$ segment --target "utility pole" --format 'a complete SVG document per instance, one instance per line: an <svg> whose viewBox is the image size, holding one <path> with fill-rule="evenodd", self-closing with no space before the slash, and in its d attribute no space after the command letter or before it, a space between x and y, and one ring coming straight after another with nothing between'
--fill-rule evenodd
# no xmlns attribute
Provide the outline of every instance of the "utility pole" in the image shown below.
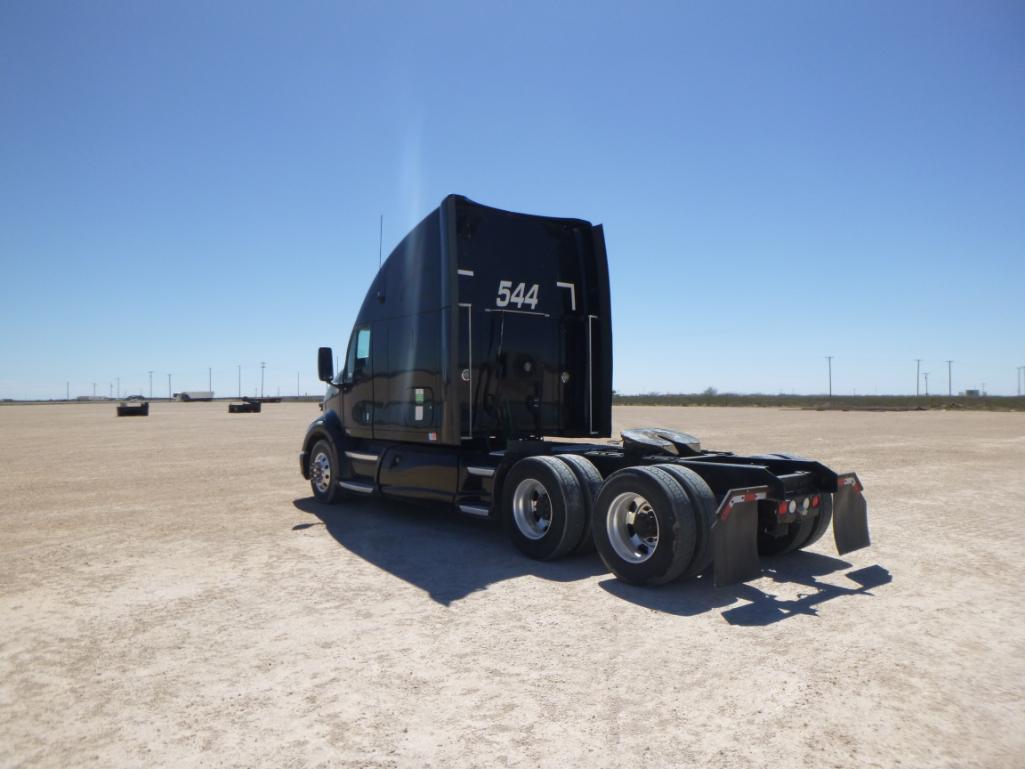
<svg viewBox="0 0 1025 769"><path fill-rule="evenodd" d="M93 393L93 399L97 398L96 397L96 386L97 386L95 382L92 383Z"/></svg>
<svg viewBox="0 0 1025 769"><path fill-rule="evenodd" d="M212 367L208 367L208 391L212 393Z"/></svg>
<svg viewBox="0 0 1025 769"><path fill-rule="evenodd" d="M929 395L928 382L929 372L923 372L923 374L925 381L925 396L928 397Z"/></svg>
<svg viewBox="0 0 1025 769"><path fill-rule="evenodd" d="M1021 380L1025 379L1025 366L1020 366L1016 369L1019 375L1015 382L1018 386L1018 390L1017 392L1019 396L1022 394Z"/></svg>
<svg viewBox="0 0 1025 769"><path fill-rule="evenodd" d="M120 386L120 377L117 377L117 397L119 398L121 397Z"/></svg>
<svg viewBox="0 0 1025 769"><path fill-rule="evenodd" d="M168 373L168 389L169 395L168 394L169 401L172 397L172 377L171 373Z"/></svg>
<svg viewBox="0 0 1025 769"><path fill-rule="evenodd" d="M238 372L238 397L240 398L242 397L241 376L241 364L237 364Z"/></svg>
<svg viewBox="0 0 1025 769"><path fill-rule="evenodd" d="M110 383L109 384L109 398L113 400L113 382L112 382Z"/></svg>
<svg viewBox="0 0 1025 769"><path fill-rule="evenodd" d="M148 371L149 379L149 396L151 400L153 397L153 371Z"/></svg>
<svg viewBox="0 0 1025 769"><path fill-rule="evenodd" d="M300 396L300 374L301 373L297 372L297 398L301 397Z"/></svg>
<svg viewBox="0 0 1025 769"><path fill-rule="evenodd" d="M66 382L66 400L70 400L70 381Z"/></svg>
<svg viewBox="0 0 1025 769"><path fill-rule="evenodd" d="M916 359L916 397L920 396L920 385L921 379L920 364L922 359Z"/></svg>
<svg viewBox="0 0 1025 769"><path fill-rule="evenodd" d="M952 360L947 360L948 368L948 396L952 396L952 377L951 370Z"/></svg>
<svg viewBox="0 0 1025 769"><path fill-rule="evenodd" d="M831 372L831 362L834 356L830 355L826 357L828 365L828 389L829 397L832 397Z"/></svg>
<svg viewBox="0 0 1025 769"><path fill-rule="evenodd" d="M264 370L266 365L265 362L261 362L261 374L260 397L264 397Z"/></svg>

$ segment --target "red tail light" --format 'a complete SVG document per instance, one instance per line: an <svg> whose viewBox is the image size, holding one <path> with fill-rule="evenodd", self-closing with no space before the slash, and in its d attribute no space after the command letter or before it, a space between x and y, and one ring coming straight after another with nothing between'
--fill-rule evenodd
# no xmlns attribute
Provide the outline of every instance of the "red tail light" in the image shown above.
<svg viewBox="0 0 1025 769"><path fill-rule="evenodd" d="M820 496L816 495L812 497L811 503L812 507L816 508L820 506L821 501Z"/></svg>

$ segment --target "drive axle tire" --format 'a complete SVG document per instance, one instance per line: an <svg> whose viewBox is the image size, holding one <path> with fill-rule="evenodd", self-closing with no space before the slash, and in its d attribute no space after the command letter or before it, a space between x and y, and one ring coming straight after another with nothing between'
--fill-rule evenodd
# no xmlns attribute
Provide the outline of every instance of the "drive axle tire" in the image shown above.
<svg viewBox="0 0 1025 769"><path fill-rule="evenodd" d="M833 494L822 494L819 511L813 529L808 537L798 548L803 549L817 542L823 535L828 528L832 518Z"/></svg>
<svg viewBox="0 0 1025 769"><path fill-rule="evenodd" d="M695 513L687 495L675 477L656 467L641 466L621 469L610 475L602 485L593 511L592 530L596 548L605 565L621 580L635 585L654 585L668 583L680 577L691 563L695 553L696 537Z"/></svg>
<svg viewBox="0 0 1025 769"><path fill-rule="evenodd" d="M715 496L711 489L701 476L687 467L671 464L656 465L656 467L672 475L685 491L693 508L696 527L695 553L691 563L683 573L682 579L689 579L702 573L711 565L713 558L713 550L711 544L711 531L716 515L717 506Z"/></svg>
<svg viewBox="0 0 1025 769"><path fill-rule="evenodd" d="M338 485L340 479L339 464L336 451L333 446L328 440L320 439L314 445L310 453L309 464L309 469L311 488L314 496L317 501L328 504L336 504L342 497L342 491Z"/></svg>
<svg viewBox="0 0 1025 769"><path fill-rule="evenodd" d="M584 493L576 476L567 464L551 456L535 456L520 460L510 469L502 484L501 512L503 522L515 546L527 556L540 560L553 560L566 555L579 544L585 525L585 511Z"/></svg>
<svg viewBox="0 0 1025 769"><path fill-rule="evenodd" d="M591 528L594 504L600 489L603 479L596 467L586 457L570 454L560 454L556 457L565 463L575 475L580 485L583 496L584 526L580 541L572 550L572 554L584 554L593 552L595 548Z"/></svg>
<svg viewBox="0 0 1025 769"><path fill-rule="evenodd" d="M813 532L817 516L806 515L789 524L786 533L778 537L772 535L765 530L760 525L758 535L758 554L766 556L778 556L787 554L801 547Z"/></svg>
<svg viewBox="0 0 1025 769"><path fill-rule="evenodd" d="M758 551L760 555L773 556L783 555L805 547L820 538L831 517L831 505L827 506L826 499L827 495L822 495L822 504L818 514L803 516L789 525L786 534L780 537L773 537L760 528L758 538ZM803 456L787 453L775 453L763 456L770 459L775 458L802 461L807 460ZM824 512L827 518L821 518ZM820 524L824 524L820 531Z"/></svg>

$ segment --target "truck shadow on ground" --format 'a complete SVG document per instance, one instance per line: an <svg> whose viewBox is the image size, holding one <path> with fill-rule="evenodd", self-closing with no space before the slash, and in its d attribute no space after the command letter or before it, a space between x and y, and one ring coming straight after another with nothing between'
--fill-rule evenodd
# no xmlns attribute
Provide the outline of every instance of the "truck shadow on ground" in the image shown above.
<svg viewBox="0 0 1025 769"><path fill-rule="evenodd" d="M763 560L762 575L781 583L797 583L810 589L794 600L782 600L749 584L714 588L709 573L691 581L654 588L630 586L613 578L595 553L551 562L538 562L519 554L494 522L469 518L438 506L402 505L375 499L349 501L338 505L325 505L311 498L294 499L295 508L318 519L293 525L294 532L321 525L342 547L398 578L425 591L436 602L446 605L503 580L529 575L562 583L608 574L598 585L620 599L661 612L689 616L727 607L722 616L734 625L767 625L792 616L815 614L817 605L834 598L852 595L871 595L870 590L892 581L889 572L878 565L845 574L857 587L836 586L817 579L852 567L848 561L809 552L800 552L781 558ZM734 607L739 599L748 602Z"/></svg>
<svg viewBox="0 0 1025 769"><path fill-rule="evenodd" d="M690 616L718 608L731 607L722 612L723 618L732 625L763 626L795 616L817 615L817 606L835 598L860 595L873 595L871 590L890 583L893 577L885 567L875 565L847 572L843 577L852 581L852 586L837 585L818 579L852 567L849 562L833 557L811 552L800 551L778 558L763 558L762 563L762 576L781 584L798 585L808 589L799 591L796 599L781 599L748 583L718 587L712 584L711 573L707 572L694 580L669 585L657 590L632 586L611 578L599 583L602 588L623 599L654 610L685 616ZM748 602L737 606L732 606L739 600Z"/></svg>
<svg viewBox="0 0 1025 769"><path fill-rule="evenodd" d="M322 523L328 532L340 545L366 561L423 590L434 600L445 605L500 581L527 575L559 582L568 582L596 576L608 572L597 556L574 557L552 562L533 561L516 551L498 525L491 521L471 518L437 506L406 505L372 499L348 501L338 505L325 505L309 497L293 501L296 508L319 519L319 523L304 522L294 526L292 530L303 530Z"/></svg>

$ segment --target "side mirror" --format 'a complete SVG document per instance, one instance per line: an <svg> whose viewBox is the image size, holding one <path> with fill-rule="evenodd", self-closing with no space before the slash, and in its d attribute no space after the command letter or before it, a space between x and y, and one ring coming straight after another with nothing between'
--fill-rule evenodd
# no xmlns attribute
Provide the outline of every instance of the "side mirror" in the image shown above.
<svg viewBox="0 0 1025 769"><path fill-rule="evenodd" d="M333 367L334 363L332 348L328 347L320 347L318 350L318 377L322 382L330 383L334 377Z"/></svg>

